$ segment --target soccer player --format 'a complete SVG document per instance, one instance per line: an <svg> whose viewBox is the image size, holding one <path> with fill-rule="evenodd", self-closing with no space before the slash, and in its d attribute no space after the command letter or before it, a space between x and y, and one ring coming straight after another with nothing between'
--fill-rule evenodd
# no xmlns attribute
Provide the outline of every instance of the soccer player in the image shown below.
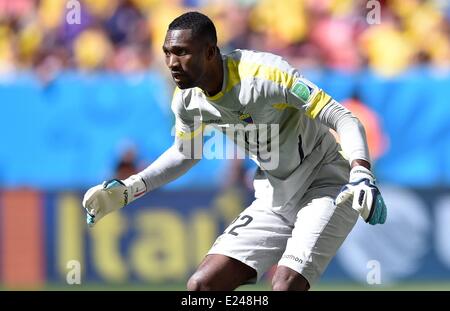
<svg viewBox="0 0 450 311"><path fill-rule="evenodd" d="M386 207L374 182L364 130L358 119L316 85L305 78L282 58L274 54L245 50L236 50L224 56L218 48L215 26L207 16L197 12L188 12L176 18L169 26L163 47L166 62L177 88L173 95L172 108L175 115L176 138L173 145L145 170L124 180L114 179L89 189L85 195L83 205L87 212L87 222L92 226L107 214L123 207L134 200L182 175L199 161L198 153L201 149L203 125L211 125L224 130L236 143L248 151L259 167L254 180L255 199L218 238L197 270L187 283L188 290L232 290L243 284L254 282L277 262L277 267L272 280L272 290L307 290L316 282L355 224L359 215L370 224L385 223ZM329 129L335 129L342 144L337 144ZM236 131L227 131L231 126Z"/></svg>

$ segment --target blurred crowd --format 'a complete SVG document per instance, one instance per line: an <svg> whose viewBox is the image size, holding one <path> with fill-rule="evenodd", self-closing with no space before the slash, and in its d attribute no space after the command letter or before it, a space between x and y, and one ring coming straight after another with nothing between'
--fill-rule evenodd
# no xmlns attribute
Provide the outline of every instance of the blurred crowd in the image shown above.
<svg viewBox="0 0 450 311"><path fill-rule="evenodd" d="M298 68L324 67L344 71L355 71L368 66L384 76L395 76L414 66L425 64L441 69L448 69L450 65L450 6L448 0L386 0L380 1L356 0L133 0L0 0L0 77L31 69L44 80L51 79L64 69L85 71L104 70L125 73L144 71L152 67L161 68L163 59L161 49L167 27L171 20L187 10L196 10L206 13L215 21L219 37L219 45L224 53L239 47L273 52L287 57Z"/></svg>

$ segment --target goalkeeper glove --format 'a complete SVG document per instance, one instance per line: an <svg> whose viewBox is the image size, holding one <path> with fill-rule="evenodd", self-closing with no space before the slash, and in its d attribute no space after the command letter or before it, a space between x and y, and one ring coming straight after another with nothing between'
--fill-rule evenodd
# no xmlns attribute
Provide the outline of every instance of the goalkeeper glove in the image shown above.
<svg viewBox="0 0 450 311"><path fill-rule="evenodd" d="M335 202L337 206L352 199L352 207L359 212L362 218L368 223L372 225L385 223L387 214L387 209L383 199L379 190L375 185L373 174L366 168L362 166L354 166L350 172L350 178L349 183L342 188L340 193L337 196Z"/></svg>
<svg viewBox="0 0 450 311"><path fill-rule="evenodd" d="M136 175L133 175L124 180L114 179L103 182L103 184L95 186L89 189L84 196L82 204L87 213L87 224L91 227L95 225L102 218L106 215L123 207L146 193L146 185L140 176Z"/></svg>

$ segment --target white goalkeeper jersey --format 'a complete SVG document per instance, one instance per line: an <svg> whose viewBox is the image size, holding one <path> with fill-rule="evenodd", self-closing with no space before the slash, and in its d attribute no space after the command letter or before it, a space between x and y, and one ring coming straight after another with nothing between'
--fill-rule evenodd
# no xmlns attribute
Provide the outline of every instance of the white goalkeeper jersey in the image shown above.
<svg viewBox="0 0 450 311"><path fill-rule="evenodd" d="M324 106L332 100L330 96L304 77L281 57L273 54L246 50L237 50L223 56L224 78L221 92L209 98L200 88L194 88L182 90L176 89L172 103L172 109L176 117L175 128L178 139L184 141L201 137L202 130L206 125L220 129L237 145L242 147L258 165L260 169L255 179L269 181L273 194L273 206L280 206L285 204L296 194L305 192L310 185L322 163L328 163L339 157L339 147L326 125L322 124L317 117Z"/></svg>

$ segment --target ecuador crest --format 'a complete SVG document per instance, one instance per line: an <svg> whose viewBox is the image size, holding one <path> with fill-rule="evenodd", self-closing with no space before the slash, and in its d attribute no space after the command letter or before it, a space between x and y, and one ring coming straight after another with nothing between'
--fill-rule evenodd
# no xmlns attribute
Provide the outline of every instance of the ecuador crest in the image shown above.
<svg viewBox="0 0 450 311"><path fill-rule="evenodd" d="M239 116L240 120L250 124L253 124L253 120L250 114L246 113L244 114L242 114Z"/></svg>

